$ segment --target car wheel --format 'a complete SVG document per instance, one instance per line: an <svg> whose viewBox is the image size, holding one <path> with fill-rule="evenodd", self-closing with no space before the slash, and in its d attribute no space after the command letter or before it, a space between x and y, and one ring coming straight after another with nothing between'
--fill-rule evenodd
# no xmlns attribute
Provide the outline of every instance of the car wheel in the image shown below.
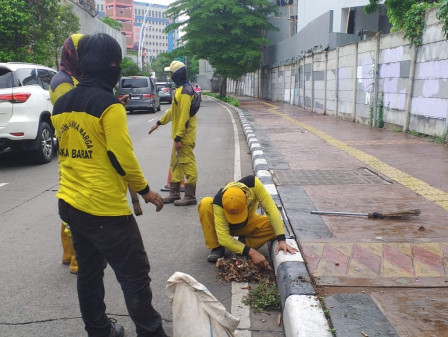
<svg viewBox="0 0 448 337"><path fill-rule="evenodd" d="M161 111L161 105L160 100L157 108L157 111Z"/></svg>
<svg viewBox="0 0 448 337"><path fill-rule="evenodd" d="M36 141L39 148L34 152L34 158L36 163L42 164L50 162L53 156L54 151L55 147L53 136L53 131L49 124L45 122L41 122L40 124L38 133Z"/></svg>

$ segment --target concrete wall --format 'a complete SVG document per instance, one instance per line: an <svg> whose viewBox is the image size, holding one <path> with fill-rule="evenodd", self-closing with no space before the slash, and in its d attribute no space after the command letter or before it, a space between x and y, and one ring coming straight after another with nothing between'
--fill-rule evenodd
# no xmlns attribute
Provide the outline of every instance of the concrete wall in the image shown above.
<svg viewBox="0 0 448 337"><path fill-rule="evenodd" d="M329 115L346 120L367 124L381 119L381 109L385 127L391 129L410 130L434 136L444 136L447 131L448 93L448 43L435 16L436 9L428 11L426 18L426 29L423 36L423 45L416 49L403 37L401 32L385 35L339 47L334 50L311 53L285 64L263 68L261 78L256 74L248 74L237 83L228 80L228 92L232 93L243 82L245 90L238 90L237 94L250 96L297 105L314 112ZM256 85L261 85L260 91L254 89Z"/></svg>
<svg viewBox="0 0 448 337"><path fill-rule="evenodd" d="M314 20L330 10L330 9L334 11L334 18L331 32L341 32L345 33L345 29L341 31L341 27L345 27L346 17L343 17L343 8L369 5L369 0L330 0L332 1L324 0L300 0L298 3L298 32Z"/></svg>
<svg viewBox="0 0 448 337"><path fill-rule="evenodd" d="M275 17L273 16L269 17L268 19L270 23L279 29L279 31L267 31L266 37L274 44L286 39L296 34L297 30L297 23L290 20L288 20L292 17L297 16L297 4L293 4L295 5L278 7L279 15Z"/></svg>
<svg viewBox="0 0 448 337"><path fill-rule="evenodd" d="M268 65L277 64L291 58L296 57L298 58L301 53L318 45L328 45L329 41L329 35L331 31L332 21L332 11L329 11L310 23L295 35L274 45L269 46L265 49L264 54L263 64Z"/></svg>
<svg viewBox="0 0 448 337"><path fill-rule="evenodd" d="M122 35L120 31L116 30L105 24L102 21L91 15L70 0L61 0L61 4L68 4L72 6L75 14L80 20L80 26L81 28L79 33L87 34L91 35L97 33L106 33L110 35L116 39L120 45L122 50L123 56L127 55L126 54L126 39L124 35Z"/></svg>

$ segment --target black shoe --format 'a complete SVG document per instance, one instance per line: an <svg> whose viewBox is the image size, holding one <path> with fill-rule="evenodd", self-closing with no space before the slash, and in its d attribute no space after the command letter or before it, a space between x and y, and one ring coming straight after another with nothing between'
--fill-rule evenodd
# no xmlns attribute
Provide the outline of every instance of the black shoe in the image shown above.
<svg viewBox="0 0 448 337"><path fill-rule="evenodd" d="M207 261L215 264L218 259L223 257L225 252L225 248L221 246L218 247L213 249L212 249L210 254L208 255L207 260Z"/></svg>
<svg viewBox="0 0 448 337"><path fill-rule="evenodd" d="M110 336L108 337L124 337L124 332L125 334L124 328L122 325L117 323L116 319L112 318L108 318L111 323L111 329Z"/></svg>

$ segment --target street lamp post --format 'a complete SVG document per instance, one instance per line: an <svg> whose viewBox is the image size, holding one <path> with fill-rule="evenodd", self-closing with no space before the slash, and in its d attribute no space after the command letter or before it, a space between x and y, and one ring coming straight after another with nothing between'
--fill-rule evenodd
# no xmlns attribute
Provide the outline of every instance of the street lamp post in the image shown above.
<svg viewBox="0 0 448 337"><path fill-rule="evenodd" d="M143 42L144 31L146 28L146 19L148 15L150 8L151 4L149 3L148 2L148 7L146 8L142 24L140 34L138 51L137 59L138 57L137 64L140 70L142 70L143 66L142 54Z"/></svg>

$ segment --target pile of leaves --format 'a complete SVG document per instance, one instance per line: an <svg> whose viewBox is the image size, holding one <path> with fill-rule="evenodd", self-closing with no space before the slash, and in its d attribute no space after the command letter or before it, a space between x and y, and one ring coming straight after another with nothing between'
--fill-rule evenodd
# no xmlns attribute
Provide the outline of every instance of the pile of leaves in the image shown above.
<svg viewBox="0 0 448 337"><path fill-rule="evenodd" d="M268 283L275 283L275 276L272 268L265 268L261 269L254 265L252 261L248 259L230 258L223 258L218 260L216 264L217 270L217 278L225 283L233 282L240 282L257 283L261 282Z"/></svg>
<svg viewBox="0 0 448 337"><path fill-rule="evenodd" d="M247 259L231 258L226 259L222 258L217 261L216 266L218 270L217 273L217 278L226 283L234 281L235 282L245 282L253 284L249 288L249 294L243 298L243 303L250 306L253 309L257 311L281 311L281 301L275 281L275 275L272 268L259 268L253 264L251 260Z"/></svg>

